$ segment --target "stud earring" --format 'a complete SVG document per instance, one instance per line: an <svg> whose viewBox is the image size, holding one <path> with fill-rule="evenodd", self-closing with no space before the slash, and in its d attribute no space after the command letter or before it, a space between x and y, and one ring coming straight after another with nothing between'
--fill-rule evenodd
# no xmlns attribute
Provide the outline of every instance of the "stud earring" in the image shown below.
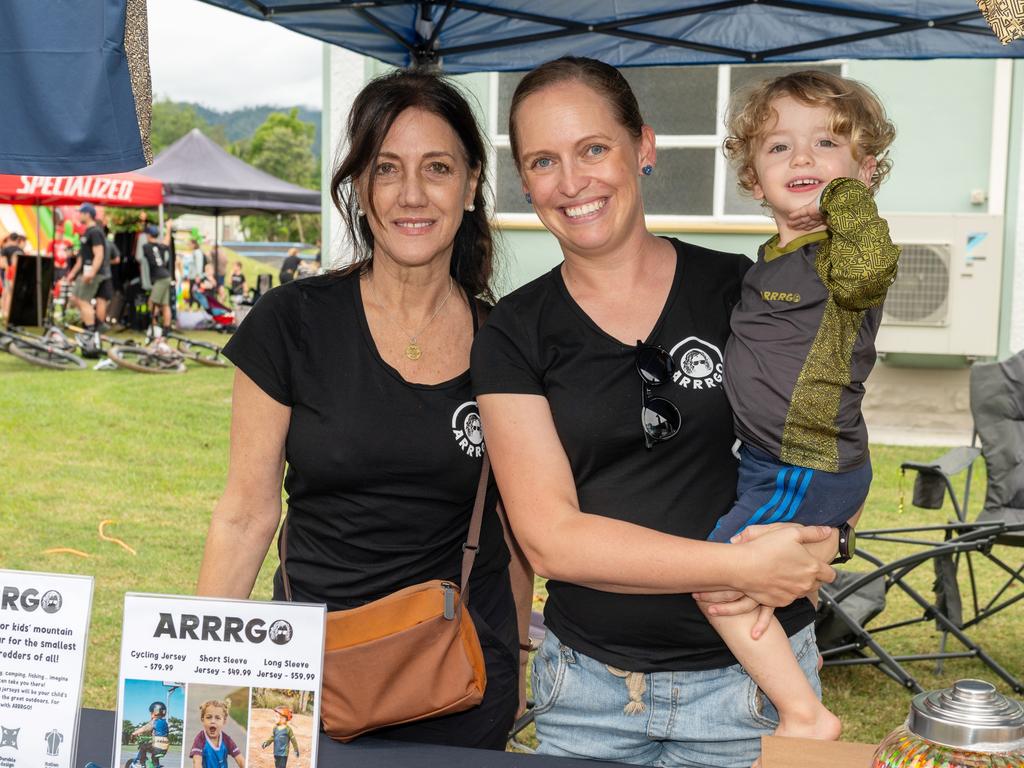
<svg viewBox="0 0 1024 768"><path fill-rule="evenodd" d="M357 217L365 217L365 211L362 210L361 207L357 207Z"/></svg>
<svg viewBox="0 0 1024 768"><path fill-rule="evenodd" d="M475 210L475 205L471 203L465 209L466 212L474 212Z"/></svg>
<svg viewBox="0 0 1024 768"><path fill-rule="evenodd" d="M642 167L642 171L643 175L647 176L651 176L654 171L654 166L650 164L647 164Z"/></svg>
<svg viewBox="0 0 1024 768"><path fill-rule="evenodd" d="M532 205L532 197L530 193L526 191L525 195L525 199L527 203Z"/></svg>

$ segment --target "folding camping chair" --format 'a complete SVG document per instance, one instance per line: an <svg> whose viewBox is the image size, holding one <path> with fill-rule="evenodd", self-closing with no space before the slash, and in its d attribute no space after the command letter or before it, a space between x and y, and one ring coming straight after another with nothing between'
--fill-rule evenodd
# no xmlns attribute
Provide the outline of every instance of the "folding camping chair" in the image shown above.
<svg viewBox="0 0 1024 768"><path fill-rule="evenodd" d="M836 583L823 590L818 625L826 665L873 664L909 689L918 692L922 688L902 664L909 661L935 660L939 671L946 658L976 657L1018 693L1024 693L1024 684L1003 667L966 633L978 623L1024 599L1024 563L1015 568L1006 563L995 547L1024 547L1024 466L1018 457L1024 457L1024 352L999 363L975 364L970 372L970 398L976 433L971 446L955 448L933 462L903 462L900 470L916 472L912 504L921 508L940 509L948 493L957 519L945 524L858 532L858 543L895 542L913 545L917 551L888 564L858 545L857 555L875 567L867 574L842 573ZM941 635L938 651L906 655L889 654L878 638L887 631L932 620ZM921 607L922 616L869 629L865 626L883 611L886 593L896 587ZM974 522L967 521L973 468L979 455L984 459L989 479L985 503ZM978 566L985 560L1002 572L1007 580L989 596L983 596L977 577ZM908 574L927 563L935 570L933 601L907 583ZM965 612L959 578L966 569L969 601ZM946 649L951 636L965 648L951 653ZM953 480L963 474L963 490L958 493Z"/></svg>

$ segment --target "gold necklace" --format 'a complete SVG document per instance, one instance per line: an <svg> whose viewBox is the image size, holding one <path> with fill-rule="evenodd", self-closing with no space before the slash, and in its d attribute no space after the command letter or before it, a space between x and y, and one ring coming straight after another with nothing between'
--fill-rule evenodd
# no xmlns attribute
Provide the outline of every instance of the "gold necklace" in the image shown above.
<svg viewBox="0 0 1024 768"><path fill-rule="evenodd" d="M416 339L426 330L437 316L453 292L454 282L449 275L449 291L435 309L433 313L423 326L416 333L411 334L391 316L386 308L377 295L374 282L371 274L370 287L374 300L384 311L385 317L408 338L409 342L404 351L405 356L412 361L420 359L422 355L422 349Z"/></svg>

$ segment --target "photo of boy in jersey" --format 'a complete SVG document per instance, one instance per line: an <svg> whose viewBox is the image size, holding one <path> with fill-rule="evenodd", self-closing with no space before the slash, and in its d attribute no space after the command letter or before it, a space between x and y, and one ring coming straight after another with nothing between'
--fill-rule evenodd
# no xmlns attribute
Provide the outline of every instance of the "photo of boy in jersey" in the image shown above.
<svg viewBox="0 0 1024 768"><path fill-rule="evenodd" d="M193 741L190 753L194 768L229 768L229 758L233 758L239 768L244 768L245 759L236 743L223 731L230 715L230 700L209 700L200 705L199 711L202 728Z"/></svg>
<svg viewBox="0 0 1024 768"><path fill-rule="evenodd" d="M186 742L189 761L185 764L191 768L245 768L248 736L249 702L250 690L245 688L209 685L189 685L187 701Z"/></svg>
<svg viewBox="0 0 1024 768"><path fill-rule="evenodd" d="M144 680L125 680L121 745L119 758L115 765L127 768L182 768L182 739L185 703L183 684Z"/></svg>
<svg viewBox="0 0 1024 768"><path fill-rule="evenodd" d="M265 688L252 688L250 719L251 748L248 757L248 768L311 768L310 759L312 744L318 729L314 727L314 693L310 691L300 691Z"/></svg>

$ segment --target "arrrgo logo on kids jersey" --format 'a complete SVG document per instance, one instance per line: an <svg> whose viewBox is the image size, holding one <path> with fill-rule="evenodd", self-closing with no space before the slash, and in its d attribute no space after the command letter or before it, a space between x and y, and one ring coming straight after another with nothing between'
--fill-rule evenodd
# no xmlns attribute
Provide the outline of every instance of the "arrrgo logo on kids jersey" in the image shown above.
<svg viewBox="0 0 1024 768"><path fill-rule="evenodd" d="M482 458L484 451L484 440L481 420L479 415L477 403L473 401L468 401L461 404L455 411L452 418L451 426L453 435L460 449L468 456L475 458Z"/></svg>
<svg viewBox="0 0 1024 768"><path fill-rule="evenodd" d="M670 352L676 367L672 377L674 383L685 389L696 390L714 389L722 385L724 368L723 363L723 355L717 346L692 336L681 341L672 348Z"/></svg>
<svg viewBox="0 0 1024 768"><path fill-rule="evenodd" d="M44 612L53 614L61 609L63 602L61 594L55 590L49 590L40 595L39 590L32 588L21 590L17 587L11 586L4 586L0 592L0 610L6 610L32 612L41 607Z"/></svg>

